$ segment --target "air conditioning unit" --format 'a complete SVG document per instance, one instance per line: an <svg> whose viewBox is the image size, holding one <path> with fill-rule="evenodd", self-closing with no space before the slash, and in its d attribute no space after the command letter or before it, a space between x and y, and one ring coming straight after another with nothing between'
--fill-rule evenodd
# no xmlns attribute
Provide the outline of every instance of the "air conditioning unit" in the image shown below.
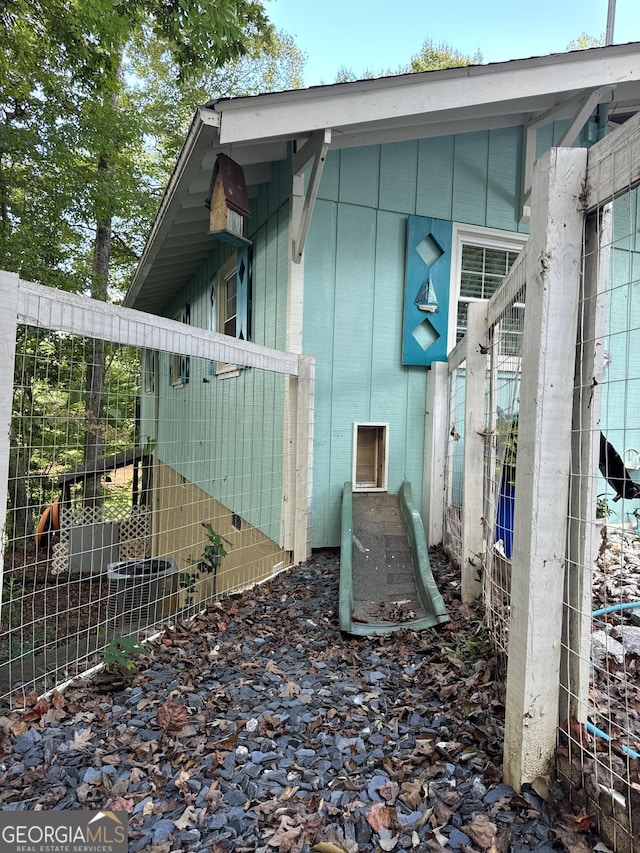
<svg viewBox="0 0 640 853"><path fill-rule="evenodd" d="M110 563L107 568L108 588L108 617L110 629L120 634L161 623L174 616L177 610L178 594L178 579L179 571L176 563L171 557L163 557Z"/></svg>

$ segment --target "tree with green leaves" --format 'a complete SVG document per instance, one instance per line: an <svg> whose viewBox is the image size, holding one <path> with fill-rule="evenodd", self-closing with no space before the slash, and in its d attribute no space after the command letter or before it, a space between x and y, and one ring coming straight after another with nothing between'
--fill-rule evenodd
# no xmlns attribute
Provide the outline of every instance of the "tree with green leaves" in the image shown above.
<svg viewBox="0 0 640 853"><path fill-rule="evenodd" d="M577 38L568 44L566 49L567 51L578 50L583 50L595 47L600 47L605 45L605 35L603 32L599 37L589 36L586 32L582 32Z"/></svg>
<svg viewBox="0 0 640 853"><path fill-rule="evenodd" d="M418 54L413 56L407 66L401 66L395 70L390 69L375 71L368 69L358 76L350 67L342 66L338 71L335 82L350 82L361 79L373 79L385 76L444 69L483 63L482 53L478 50L473 57L467 56L445 43L436 43L432 40L426 40Z"/></svg>
<svg viewBox="0 0 640 853"><path fill-rule="evenodd" d="M466 66L473 64L480 64L484 61L479 49L473 57L467 56L445 43L436 43L432 40L426 40L419 53L412 57L407 70L412 73Z"/></svg>

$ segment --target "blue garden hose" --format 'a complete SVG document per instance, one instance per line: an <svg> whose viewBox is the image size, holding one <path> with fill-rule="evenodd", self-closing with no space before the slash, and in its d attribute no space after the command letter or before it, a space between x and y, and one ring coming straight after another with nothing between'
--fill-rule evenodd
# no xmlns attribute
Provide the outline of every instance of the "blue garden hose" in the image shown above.
<svg viewBox="0 0 640 853"><path fill-rule="evenodd" d="M592 617L596 617L619 611L627 610L640 609L640 602L632 602L613 605L593 611ZM612 740L611 736L596 727L587 720L586 725L587 732L591 735L598 737L610 742ZM622 744L621 750L633 758L640 758L640 753L639 753Z"/></svg>
<svg viewBox="0 0 640 853"><path fill-rule="evenodd" d="M588 721L586 723L586 729L589 734L599 737L607 741L612 741L611 736L596 727ZM621 750L633 758L640 758L640 754L625 745L621 745Z"/></svg>
<svg viewBox="0 0 640 853"><path fill-rule="evenodd" d="M633 602L629 603L625 603L613 605L592 612L592 617L595 617L611 613L629 609L640 609L640 602Z"/></svg>

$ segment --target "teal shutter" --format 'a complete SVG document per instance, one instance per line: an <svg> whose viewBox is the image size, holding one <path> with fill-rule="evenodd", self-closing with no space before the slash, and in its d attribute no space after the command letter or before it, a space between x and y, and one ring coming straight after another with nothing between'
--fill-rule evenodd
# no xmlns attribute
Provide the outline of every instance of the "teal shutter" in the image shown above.
<svg viewBox="0 0 640 853"><path fill-rule="evenodd" d="M402 364L407 365L429 366L433 361L446 361L449 318L449 296L452 243L452 222L428 217L408 216L405 283Z"/></svg>
<svg viewBox="0 0 640 853"><path fill-rule="evenodd" d="M236 337L241 340L249 340L250 336L250 302L251 262L250 247L246 246L240 246L237 250L237 270L236 309L237 313L236 322Z"/></svg>

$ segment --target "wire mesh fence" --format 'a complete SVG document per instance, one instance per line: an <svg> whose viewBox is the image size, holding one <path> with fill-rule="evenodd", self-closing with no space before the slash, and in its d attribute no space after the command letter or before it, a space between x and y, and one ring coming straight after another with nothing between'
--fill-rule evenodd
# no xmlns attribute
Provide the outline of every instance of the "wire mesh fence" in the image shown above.
<svg viewBox="0 0 640 853"><path fill-rule="evenodd" d="M484 516L485 520L483 594L487 622L496 650L507 654L511 598L511 560L513 552L520 391L525 292L524 275L525 263L522 257L490 304L487 318L488 358L485 416L485 455Z"/></svg>
<svg viewBox="0 0 640 853"><path fill-rule="evenodd" d="M144 638L166 623L191 616L210 602L262 581L291 563L294 549L305 549L307 501L312 396L300 389L297 358L247 344L243 365L242 341L228 347L223 338L206 332L200 345L195 330L182 330L180 324L105 305L96 309L103 327L114 326L105 338L70 332L90 301L76 297L59 324L51 313L56 297L40 289L27 295L38 322L17 324L7 473L7 504L0 627L0 695L44 691L100 662L106 649L117 647L125 637Z"/></svg>
<svg viewBox="0 0 640 853"><path fill-rule="evenodd" d="M638 239L638 190L634 188L632 162L640 157L640 140L637 130L608 155L606 162L593 167L589 183L600 188L603 167L616 170L623 185L617 194L602 191L587 220L583 265L584 269L574 413L570 517L565 604L567 626L563 648L567 661L564 699L560 715L565 721L559 751L559 769L574 798L594 813L604 837L616 850L636 851L640 834L640 688L638 680L640 656L640 541L637 516L640 506L639 421L640 381L640 259Z"/></svg>

